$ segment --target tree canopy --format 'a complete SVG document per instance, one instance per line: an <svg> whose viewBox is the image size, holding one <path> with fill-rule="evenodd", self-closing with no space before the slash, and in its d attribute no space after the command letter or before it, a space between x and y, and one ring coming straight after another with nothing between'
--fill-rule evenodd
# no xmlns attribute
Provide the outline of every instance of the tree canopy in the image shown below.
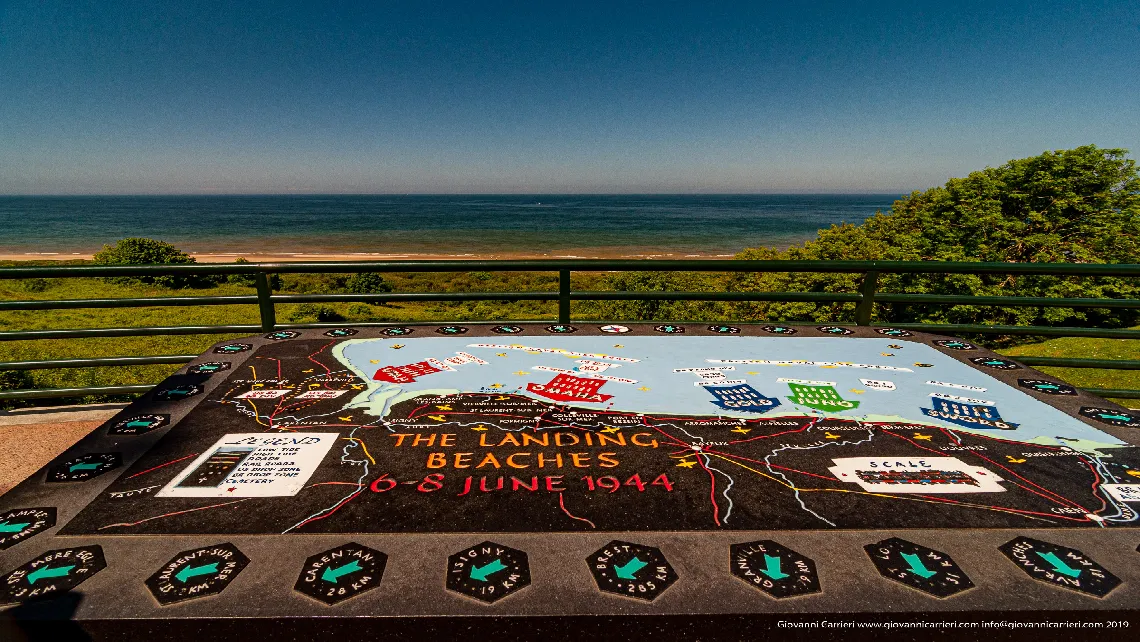
<svg viewBox="0 0 1140 642"><path fill-rule="evenodd" d="M880 212L860 225L841 224L820 231L816 239L785 250L759 248L742 251L737 259L854 260L1109 263L1140 262L1140 173L1124 149L1103 149L1090 145L1068 150L1052 151L977 171L896 201L888 214ZM990 296L1079 297L1136 298L1140 293L1140 285L1125 279L1039 276L921 274L880 276L879 290L885 292ZM913 306L882 304L876 306L876 322L929 322L1117 326L1137 324L1137 311L1103 309ZM771 274L722 276L725 289L741 291L855 292L862 277L856 274ZM852 321L853 304L765 303L717 306L722 318L787 320ZM623 276L612 284L621 289L661 289L650 285L678 280L667 276ZM643 318L647 310L634 304L625 313ZM608 312L621 315L620 304Z"/></svg>

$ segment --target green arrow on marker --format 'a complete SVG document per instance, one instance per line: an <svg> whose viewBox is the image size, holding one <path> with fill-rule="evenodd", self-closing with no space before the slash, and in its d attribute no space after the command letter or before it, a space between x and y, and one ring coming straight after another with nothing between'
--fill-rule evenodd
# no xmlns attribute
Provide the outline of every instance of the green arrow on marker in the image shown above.
<svg viewBox="0 0 1140 642"><path fill-rule="evenodd" d="M1129 421L1131 418L1123 415L1109 414L1100 414L1099 417L1106 419L1114 419L1122 421Z"/></svg>
<svg viewBox="0 0 1140 642"><path fill-rule="evenodd" d="M78 470L93 470L98 468L100 464L96 463L90 463L80 462L73 465L69 467L70 472L75 472Z"/></svg>
<svg viewBox="0 0 1140 642"><path fill-rule="evenodd" d="M30 573L27 577L30 584L34 584L37 580L42 579L67 576L72 569L76 567L74 565L57 567L44 567Z"/></svg>
<svg viewBox="0 0 1140 642"><path fill-rule="evenodd" d="M936 571L931 571L924 566L919 556L912 553L902 553L901 555L907 563L910 571L924 578L929 578L937 574Z"/></svg>
<svg viewBox="0 0 1140 642"><path fill-rule="evenodd" d="M616 574L619 578L631 580L637 579L636 578L635 574L647 565L647 563L642 561L636 556L623 565L614 567Z"/></svg>
<svg viewBox="0 0 1140 642"><path fill-rule="evenodd" d="M1037 554L1052 566L1054 571L1070 577L1076 578L1081 574L1081 569L1075 569L1069 566L1055 554L1052 552L1043 553L1038 551Z"/></svg>
<svg viewBox="0 0 1140 642"><path fill-rule="evenodd" d="M500 559L496 559L491 562L481 567L473 566L470 571L470 577L478 581L486 582L488 576L507 568L505 564Z"/></svg>
<svg viewBox="0 0 1140 642"><path fill-rule="evenodd" d="M0 533L16 533L21 531L31 523L14 523L4 522L0 522Z"/></svg>
<svg viewBox="0 0 1140 642"><path fill-rule="evenodd" d="M773 580L779 580L789 577L789 575L781 571L781 561L779 557L775 557L765 554L764 557L766 568L759 571Z"/></svg>
<svg viewBox="0 0 1140 642"><path fill-rule="evenodd" d="M147 427L151 425L151 421L134 420L127 423L127 427L136 428L142 428Z"/></svg>
<svg viewBox="0 0 1140 642"><path fill-rule="evenodd" d="M355 560L336 568L330 566L325 568L321 576L322 580L336 584L339 577L362 570L357 560Z"/></svg>
<svg viewBox="0 0 1140 642"><path fill-rule="evenodd" d="M197 576L217 573L217 562L195 567L193 566L188 566L179 571L175 576L180 582L185 583L190 579Z"/></svg>

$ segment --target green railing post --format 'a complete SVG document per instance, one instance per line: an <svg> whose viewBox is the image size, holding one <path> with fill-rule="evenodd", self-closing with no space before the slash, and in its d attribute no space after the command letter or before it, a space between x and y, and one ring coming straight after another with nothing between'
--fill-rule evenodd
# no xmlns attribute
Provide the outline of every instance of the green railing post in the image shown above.
<svg viewBox="0 0 1140 642"><path fill-rule="evenodd" d="M272 294L266 273L262 272L258 272L255 276L255 283L260 311L261 327L262 331L267 332L271 332L274 328L276 324L275 311L274 304L271 297Z"/></svg>
<svg viewBox="0 0 1140 642"><path fill-rule="evenodd" d="M875 270L870 270L865 273L865 276L860 288L861 299L856 308L855 314L856 324L862 326L870 325L874 304L874 297L876 290L879 272Z"/></svg>
<svg viewBox="0 0 1140 642"><path fill-rule="evenodd" d="M558 322L562 325L570 322L570 304L571 300L570 295L570 270L559 270L559 301Z"/></svg>

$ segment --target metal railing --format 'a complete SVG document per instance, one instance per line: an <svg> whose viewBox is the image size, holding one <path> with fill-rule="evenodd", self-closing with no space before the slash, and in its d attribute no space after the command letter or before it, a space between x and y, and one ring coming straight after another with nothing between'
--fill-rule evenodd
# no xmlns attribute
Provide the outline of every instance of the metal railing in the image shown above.
<svg viewBox="0 0 1140 642"><path fill-rule="evenodd" d="M0 301L0 311L173 306L259 305L260 324L0 331L0 341L112 337L254 333L285 329L340 327L347 323L277 323L276 304L335 302L558 301L558 323L571 322L571 301L681 301L855 303L855 324L870 326L875 304L1140 309L1140 300L910 294L877 292L880 274L986 274L1103 277L1140 277L1140 264L1063 264L950 262L682 260L537 260L473 261L310 262L117 266L0 267L0 279L217 275L253 275L256 295L234 296L189 296L99 299ZM268 274L313 273L476 272L558 272L559 291L501 292L273 295ZM572 291L571 272L585 272L636 271L640 272L791 273L847 273L864 275L857 292L738 292ZM1139 330L1096 328L962 324L891 323L892 327L946 334L975 334L1140 339ZM0 362L0 371L187 363L198 355L160 355L8 362ZM148 385L1 391L0 399L26 399L146 392ZM1017 357L1020 362L1033 366L1140 370L1140 361L1073 358ZM1140 398L1140 389L1085 389L1097 395L1119 398ZM384 326L392 323L352 322L354 326Z"/></svg>

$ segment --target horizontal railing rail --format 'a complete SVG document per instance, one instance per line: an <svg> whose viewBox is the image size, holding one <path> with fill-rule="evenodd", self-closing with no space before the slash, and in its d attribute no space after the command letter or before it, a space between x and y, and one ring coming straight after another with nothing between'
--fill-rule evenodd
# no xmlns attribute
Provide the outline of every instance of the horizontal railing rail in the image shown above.
<svg viewBox="0 0 1140 642"><path fill-rule="evenodd" d="M855 304L855 324L870 326L876 304L909 305L1140 309L1140 299L944 295L878 292L878 281L883 274L984 274L1098 277L1140 277L1140 264L1094 264L864 261L622 260L569 259L565 260L506 260L312 262L157 265L91 265L0 267L0 279L230 275L252 275L257 295L148 297L51 300L0 301L0 312L96 308L134 308L180 306L258 305L259 324L13 330L0 332L0 341L15 341L171 335L244 334L284 329L338 327L347 323L277 323L277 304L516 301L558 302L558 322L569 323L572 301L645 301L786 302ZM360 273L364 272L392 273L525 272L557 272L558 291L373 293L369 294L272 294L268 274ZM843 273L863 275L855 292L657 291L572 291L570 276L574 272L614 272L612 271L738 273ZM891 323L892 327L947 334L961 334L1140 339L1140 330L1100 328L939 323ZM189 362L195 355L129 356L0 362L0 371L172 364ZM31 399L145 392L149 385L0 391L0 399ZM1016 357L1029 366L1140 370L1140 361L1131 360ZM1094 393L1117 398L1140 398L1140 389L1086 389ZM351 323L356 326L393 325L389 323Z"/></svg>

